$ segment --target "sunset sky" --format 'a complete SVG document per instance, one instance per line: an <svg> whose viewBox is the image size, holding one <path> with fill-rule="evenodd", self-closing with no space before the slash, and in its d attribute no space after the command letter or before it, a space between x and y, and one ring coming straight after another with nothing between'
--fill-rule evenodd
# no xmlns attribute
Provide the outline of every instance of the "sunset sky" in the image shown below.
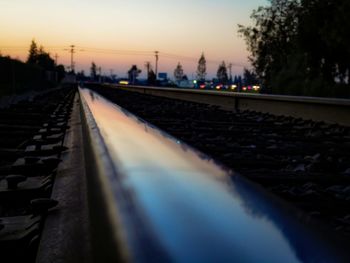
<svg viewBox="0 0 350 263"><path fill-rule="evenodd" d="M92 61L101 66L104 73L109 74L112 70L120 77L125 76L128 69L135 64L145 72L144 61L150 61L154 67L155 61L153 53L156 49L160 52L158 72L168 72L172 78L174 69L179 61L183 66L185 72L190 78L195 74L197 62L202 51L206 55L209 78L214 76L221 60L233 64L233 74L241 74L243 67L249 67L245 43L237 34L237 24L249 24L251 11L261 5L268 5L268 0L118 0L62 0L58 1L38 0L0 0L0 50L2 54L25 60L32 38L53 56L58 54L58 64L70 65L69 53L65 48L72 44L76 45L75 66L77 71L84 70L88 75L90 66Z"/></svg>

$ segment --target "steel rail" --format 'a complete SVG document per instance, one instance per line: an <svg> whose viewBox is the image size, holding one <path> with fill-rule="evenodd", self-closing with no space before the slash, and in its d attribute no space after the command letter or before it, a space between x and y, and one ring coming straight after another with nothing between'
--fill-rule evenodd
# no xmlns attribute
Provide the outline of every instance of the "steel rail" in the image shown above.
<svg viewBox="0 0 350 263"><path fill-rule="evenodd" d="M233 172L224 168L213 160L135 116L92 91L87 89L79 89L82 105L83 127L85 140L89 199L92 227L94 262L114 262L118 260L137 262L271 262L345 262L350 259L342 242L333 237L324 229L309 218L266 193L260 188Z"/></svg>
<svg viewBox="0 0 350 263"><path fill-rule="evenodd" d="M317 97L290 96L280 95L254 94L223 91L202 90L173 88L167 88L127 85L116 85L116 87L127 90L147 94L191 101L211 104L220 106L225 109L234 110L249 110L280 115L285 115L298 118L311 119L317 121L323 121L329 123L335 123L343 125L350 126L350 99L323 98Z"/></svg>

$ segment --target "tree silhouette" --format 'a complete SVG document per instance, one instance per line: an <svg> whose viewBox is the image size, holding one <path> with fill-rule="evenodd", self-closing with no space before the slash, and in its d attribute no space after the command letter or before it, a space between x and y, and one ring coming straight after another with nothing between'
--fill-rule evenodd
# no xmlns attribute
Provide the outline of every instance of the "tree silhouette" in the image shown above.
<svg viewBox="0 0 350 263"><path fill-rule="evenodd" d="M43 69L52 71L55 70L55 61L51 58L49 53L45 52L43 48L41 47L37 56L37 60L36 64L43 68Z"/></svg>
<svg viewBox="0 0 350 263"><path fill-rule="evenodd" d="M285 67L289 60L289 57L292 52L297 49L296 44L297 24L295 20L297 16L299 6L296 0L271 0L271 6L265 7L260 7L252 13L251 17L255 23L255 26L244 27L240 25L239 27L239 31L245 38L251 54L249 58L256 72L265 82L266 86L276 86L276 79L274 79L279 73L282 67Z"/></svg>
<svg viewBox="0 0 350 263"><path fill-rule="evenodd" d="M182 66L180 63L179 61L174 71L174 77L176 81L181 81L183 79L184 73Z"/></svg>
<svg viewBox="0 0 350 263"><path fill-rule="evenodd" d="M65 69L63 65L58 65L57 64L56 69L58 80L59 81L63 79L65 75Z"/></svg>
<svg viewBox="0 0 350 263"><path fill-rule="evenodd" d="M254 72L249 70L245 68L244 67L243 75L243 79L244 85L257 85L259 82L257 76Z"/></svg>
<svg viewBox="0 0 350 263"><path fill-rule="evenodd" d="M219 66L217 72L217 77L219 81L223 83L227 83L228 79L227 68L225 62L223 61Z"/></svg>
<svg viewBox="0 0 350 263"><path fill-rule="evenodd" d="M252 12L253 26L239 26L239 31L245 39L250 53L250 59L255 71L269 92L286 94L301 95L331 96L350 95L350 39L347 32L350 27L350 0L270 0L270 6L260 7Z"/></svg>
<svg viewBox="0 0 350 263"><path fill-rule="evenodd" d="M239 91L242 86L242 78L239 74L238 77L236 74L234 77L233 84L237 85L237 90Z"/></svg>
<svg viewBox="0 0 350 263"><path fill-rule="evenodd" d="M35 64L37 63L38 49L37 45L34 39L31 42L31 44L29 50L29 54L27 59L27 63L31 64Z"/></svg>
<svg viewBox="0 0 350 263"><path fill-rule="evenodd" d="M152 70L154 69L150 69L148 74L147 83L150 85L155 85L156 83L156 75L154 71Z"/></svg>
<svg viewBox="0 0 350 263"><path fill-rule="evenodd" d="M97 67L95 63L93 62L91 63L90 72L90 76L93 81L97 80Z"/></svg>
<svg viewBox="0 0 350 263"><path fill-rule="evenodd" d="M196 74L197 72L197 79L201 81L205 81L206 73L207 75L206 70L206 60L204 54L205 53L202 53L200 59L199 58Z"/></svg>
<svg viewBox="0 0 350 263"><path fill-rule="evenodd" d="M54 71L55 69L55 64L54 60L50 57L50 54L45 51L43 46L42 46L38 49L36 42L33 39L32 41L29 49L29 53L27 61L28 64L34 64L39 66L43 69L49 71Z"/></svg>
<svg viewBox="0 0 350 263"><path fill-rule="evenodd" d="M137 80L137 78L142 71L139 69L138 69L136 65L132 65L132 66L128 72L129 80L132 84L136 84L135 83Z"/></svg>
<svg viewBox="0 0 350 263"><path fill-rule="evenodd" d="M147 71L147 76L149 74L151 69L152 69L152 66L150 62L148 61L146 62L145 63L145 67Z"/></svg>

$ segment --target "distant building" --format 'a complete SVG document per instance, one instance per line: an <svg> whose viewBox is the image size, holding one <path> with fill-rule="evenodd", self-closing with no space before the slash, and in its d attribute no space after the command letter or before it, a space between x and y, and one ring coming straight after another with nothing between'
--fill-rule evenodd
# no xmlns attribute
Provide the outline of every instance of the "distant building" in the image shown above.
<svg viewBox="0 0 350 263"><path fill-rule="evenodd" d="M184 80L176 81L177 86L183 88L193 88L194 86L193 81L191 81L187 79L185 80L186 79L182 79Z"/></svg>

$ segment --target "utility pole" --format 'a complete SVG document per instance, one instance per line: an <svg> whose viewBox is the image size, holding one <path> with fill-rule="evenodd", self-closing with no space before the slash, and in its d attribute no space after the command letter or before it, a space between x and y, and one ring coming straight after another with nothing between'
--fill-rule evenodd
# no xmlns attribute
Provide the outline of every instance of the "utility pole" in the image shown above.
<svg viewBox="0 0 350 263"><path fill-rule="evenodd" d="M63 49L70 52L69 53L71 54L71 63L70 68L73 73L74 73L75 69L75 64L73 56L76 52L75 48L77 47L75 45L71 45L70 44L69 49ZM82 49L80 50L78 51L85 51Z"/></svg>
<svg viewBox="0 0 350 263"><path fill-rule="evenodd" d="M71 71L74 72L74 64L73 55L75 52L75 45L70 45L70 49L69 51L71 54Z"/></svg>
<svg viewBox="0 0 350 263"><path fill-rule="evenodd" d="M155 51L156 64L155 65L155 72L156 78L157 80L158 70L158 63L159 55L159 51Z"/></svg>

